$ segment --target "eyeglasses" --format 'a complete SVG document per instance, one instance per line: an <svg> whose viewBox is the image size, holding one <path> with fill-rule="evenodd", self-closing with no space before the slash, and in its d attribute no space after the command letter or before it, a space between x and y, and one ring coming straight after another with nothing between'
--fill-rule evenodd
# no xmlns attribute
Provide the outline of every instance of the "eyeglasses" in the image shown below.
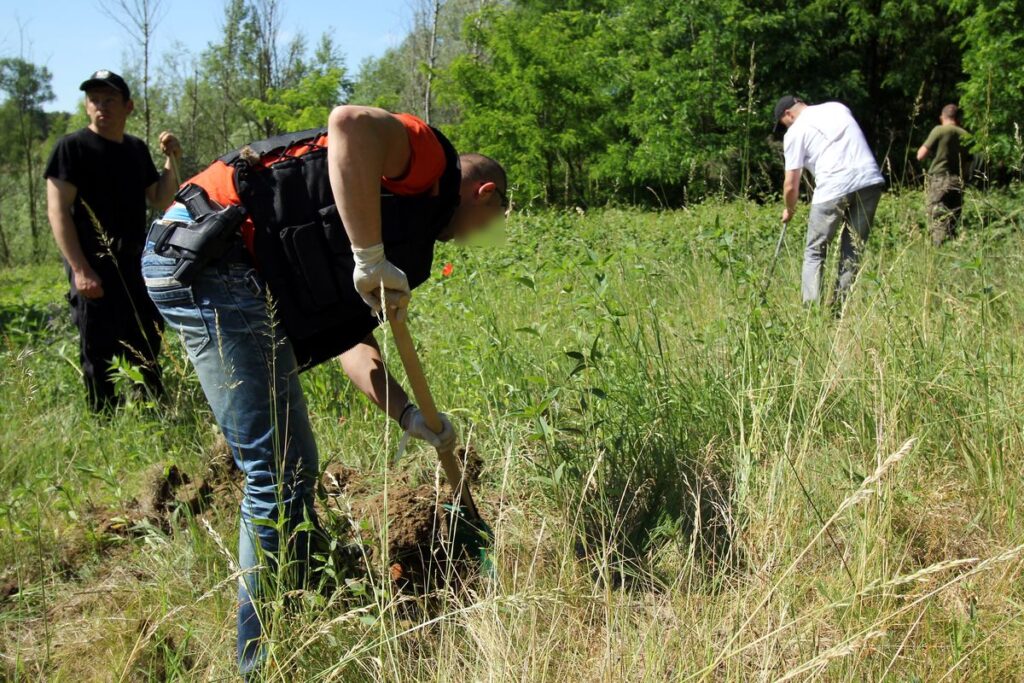
<svg viewBox="0 0 1024 683"><path fill-rule="evenodd" d="M507 211L510 207L510 203L507 195L505 191L495 186L495 190L500 200L500 205L502 209Z"/></svg>

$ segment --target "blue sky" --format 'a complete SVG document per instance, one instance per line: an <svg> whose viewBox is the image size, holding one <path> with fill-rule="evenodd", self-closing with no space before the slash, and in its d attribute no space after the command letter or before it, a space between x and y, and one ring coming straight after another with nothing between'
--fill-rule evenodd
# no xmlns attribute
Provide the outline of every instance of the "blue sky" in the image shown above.
<svg viewBox="0 0 1024 683"><path fill-rule="evenodd" d="M56 100L46 108L53 110L73 110L80 96L78 85L93 71L102 68L120 71L132 46L123 30L101 11L97 0L0 0L0 56L17 56L22 49L20 33L24 34L24 53L32 61L46 65L52 73ZM282 0L284 40L299 32L305 33L312 44L328 26L346 57L346 62L353 73L364 58L378 55L402 39L412 22L411 0ZM155 54L159 57L180 42L190 52L197 53L220 34L223 0L164 0L164 14L155 39Z"/></svg>

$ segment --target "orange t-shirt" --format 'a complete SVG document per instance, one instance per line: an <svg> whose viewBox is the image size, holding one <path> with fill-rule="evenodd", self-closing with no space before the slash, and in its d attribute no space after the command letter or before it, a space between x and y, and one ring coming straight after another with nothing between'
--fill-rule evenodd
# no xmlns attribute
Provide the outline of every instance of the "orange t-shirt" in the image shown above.
<svg viewBox="0 0 1024 683"><path fill-rule="evenodd" d="M446 160L444 151L433 130L422 120L410 114L396 114L395 116L405 127L410 145L410 159L405 173L397 178L382 178L383 186L396 194L410 196L424 193L435 188L446 168Z"/></svg>
<svg viewBox="0 0 1024 683"><path fill-rule="evenodd" d="M433 130L424 121L411 114L403 113L394 115L405 126L410 146L410 158L405 174L396 178L382 178L382 185L388 190L398 195L411 196L435 190L445 170L447 162L444 151ZM189 180L184 184L195 184L205 189L211 200L223 206L241 204L234 182L234 168L217 160L210 166ZM299 156L315 148L327 146L327 135L323 135L310 144L297 145L278 154L267 155L259 161L262 166L269 167L283 158ZM243 239L250 253L253 253L253 236L255 228L251 220L247 218L241 229Z"/></svg>

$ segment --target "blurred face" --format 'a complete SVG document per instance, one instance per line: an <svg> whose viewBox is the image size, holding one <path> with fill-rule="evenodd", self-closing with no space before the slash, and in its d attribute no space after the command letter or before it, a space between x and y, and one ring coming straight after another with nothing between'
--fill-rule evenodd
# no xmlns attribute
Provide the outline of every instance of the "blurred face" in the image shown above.
<svg viewBox="0 0 1024 683"><path fill-rule="evenodd" d="M492 181L464 180L460 192L460 203L448 227L441 235L441 239L462 241L485 230L489 226L505 216L508 209L507 194Z"/></svg>
<svg viewBox="0 0 1024 683"><path fill-rule="evenodd" d="M110 132L115 133L123 130L129 115L133 109L133 101L125 99L122 93L116 89L108 87L91 89L86 92L86 110L93 128L99 132Z"/></svg>

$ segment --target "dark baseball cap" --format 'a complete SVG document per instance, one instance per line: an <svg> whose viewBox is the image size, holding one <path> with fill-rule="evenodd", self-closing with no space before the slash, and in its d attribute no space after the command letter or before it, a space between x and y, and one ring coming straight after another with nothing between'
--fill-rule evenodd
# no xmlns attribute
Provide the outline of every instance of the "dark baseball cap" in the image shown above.
<svg viewBox="0 0 1024 683"><path fill-rule="evenodd" d="M111 87L121 92L126 100L131 98L130 90L124 79L119 75L111 71L105 69L101 69L92 74L89 79L85 80L80 86L80 90L85 91L93 88L104 87Z"/></svg>
<svg viewBox="0 0 1024 683"><path fill-rule="evenodd" d="M798 103L802 103L804 101L795 95L785 95L778 100L774 109L774 117L773 122L778 123L786 111Z"/></svg>

